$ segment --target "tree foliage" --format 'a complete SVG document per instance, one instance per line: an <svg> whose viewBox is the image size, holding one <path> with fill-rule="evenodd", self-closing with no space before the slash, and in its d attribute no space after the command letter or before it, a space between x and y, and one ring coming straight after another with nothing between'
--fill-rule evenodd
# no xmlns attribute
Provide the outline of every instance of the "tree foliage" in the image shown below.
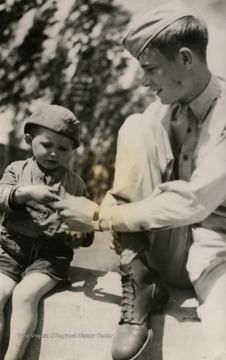
<svg viewBox="0 0 226 360"><path fill-rule="evenodd" d="M130 14L110 0L30 0L26 2L22 0L11 0L5 10L2 25L0 64L1 79L0 88L0 110L2 114L10 110L10 115L13 119L14 129L12 136L13 144L20 142L24 121L36 107L51 103L62 105L73 111L81 122L81 146L71 159L71 165L83 178L87 185L92 196L99 200L110 186L113 174L117 134L119 128L127 116L137 110L142 110L145 105L143 98L136 93L137 85L136 81L132 82L130 87L122 86L122 78L128 70L128 59L121 44L122 36L130 19Z"/></svg>

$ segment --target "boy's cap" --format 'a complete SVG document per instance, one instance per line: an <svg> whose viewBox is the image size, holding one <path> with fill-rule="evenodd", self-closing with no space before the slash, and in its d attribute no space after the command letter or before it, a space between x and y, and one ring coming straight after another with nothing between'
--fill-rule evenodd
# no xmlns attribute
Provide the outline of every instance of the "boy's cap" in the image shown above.
<svg viewBox="0 0 226 360"><path fill-rule="evenodd" d="M141 53L152 40L164 29L177 20L184 17L189 16L195 16L191 11L186 5L179 1L170 1L158 7L153 9L133 25L123 39L123 44L126 49L131 53L131 55L138 59Z"/></svg>
<svg viewBox="0 0 226 360"><path fill-rule="evenodd" d="M80 122L76 118L74 114L69 110L61 106L57 105L48 105L48 106L41 108L37 110L30 116L25 124L24 129L25 135L29 130L29 125L33 124L41 126L49 129L70 138L74 141L74 148L79 147L80 143L80 137L79 139L80 129Z"/></svg>

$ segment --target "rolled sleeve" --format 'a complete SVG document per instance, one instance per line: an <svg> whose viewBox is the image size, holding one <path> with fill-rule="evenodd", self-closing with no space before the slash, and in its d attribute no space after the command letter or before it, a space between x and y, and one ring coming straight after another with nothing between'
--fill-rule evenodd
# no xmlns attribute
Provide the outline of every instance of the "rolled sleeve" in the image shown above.
<svg viewBox="0 0 226 360"><path fill-rule="evenodd" d="M226 134L224 134L215 147L194 172L189 182L180 180L168 182L158 185L152 195L141 201L112 207L103 209L101 216L101 220L105 225L105 229L111 222L113 230L120 231L138 231L180 227L196 223L202 221L222 204L226 198Z"/></svg>

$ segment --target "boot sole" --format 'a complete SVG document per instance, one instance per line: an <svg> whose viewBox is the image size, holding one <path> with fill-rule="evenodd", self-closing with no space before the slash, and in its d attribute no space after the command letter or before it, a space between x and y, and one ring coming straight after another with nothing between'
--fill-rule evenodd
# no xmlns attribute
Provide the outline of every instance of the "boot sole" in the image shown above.
<svg viewBox="0 0 226 360"><path fill-rule="evenodd" d="M150 358L143 357L144 354L143 352L146 348L149 342L150 341L151 341L153 337L153 333L152 329L149 329L148 332L148 336L146 341L142 347L137 354L133 357L128 360L148 360L151 358L149 357ZM142 357L140 357L141 355Z"/></svg>

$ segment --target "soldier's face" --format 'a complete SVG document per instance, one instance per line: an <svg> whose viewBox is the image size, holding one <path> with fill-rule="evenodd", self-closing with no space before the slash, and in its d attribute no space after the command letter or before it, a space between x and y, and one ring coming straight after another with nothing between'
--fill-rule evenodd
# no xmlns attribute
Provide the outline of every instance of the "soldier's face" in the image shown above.
<svg viewBox="0 0 226 360"><path fill-rule="evenodd" d="M178 101L186 102L188 89L187 84L185 80L185 70L181 63L181 58L180 60L179 55L175 57L175 60L169 61L159 50L155 49L152 50L148 49L141 53L139 60L140 65L143 70L143 75L142 86L148 86L158 96L163 104L171 104Z"/></svg>

